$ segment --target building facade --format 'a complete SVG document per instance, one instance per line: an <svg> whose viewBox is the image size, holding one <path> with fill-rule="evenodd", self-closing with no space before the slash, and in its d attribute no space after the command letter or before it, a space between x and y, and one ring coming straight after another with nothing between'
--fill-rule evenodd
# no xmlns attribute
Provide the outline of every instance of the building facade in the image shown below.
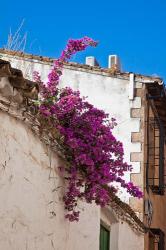
<svg viewBox="0 0 166 250"><path fill-rule="evenodd" d="M161 79L130 73L122 73L118 71L110 69L103 69L98 66L81 65L74 63L69 63L64 66L63 75L61 79L61 86L69 86L76 90L79 90L83 96L88 96L88 100L96 106L103 109L110 114L110 116L116 118L118 124L114 131L114 133L119 140L123 142L125 153L125 160L133 166L133 172L125 176L126 180L131 180L144 191L144 199L139 200L129 197L127 193L120 191L119 194L120 199L128 204L135 212L139 220L143 222L146 227L144 236L140 233L139 243L136 247L132 241L125 241L132 246L125 246L123 240L109 241L110 249L118 250L123 249L143 249L147 250L166 249L164 245L164 236L166 233L165 210L166 204L164 176L165 176L165 162L164 158L165 144L165 119L166 115L164 106L166 101L164 85ZM42 79L45 81L52 65L52 59L23 54L15 52L0 50L1 58L10 62L12 67L20 69L24 72L25 77L31 78L33 71L38 71L41 75ZM108 222L111 217L110 211L110 218L105 210L100 212L99 211L98 224L101 219L101 235L108 235L114 238L114 232L125 232L125 228L129 227L129 224L123 223L114 224L119 215ZM92 249L99 249L98 245ZM123 234L119 234L121 240ZM87 247L83 249L91 249Z"/></svg>
<svg viewBox="0 0 166 250"><path fill-rule="evenodd" d="M65 213L63 197L65 186L65 180L62 178L58 168L61 164L65 164L63 155L56 144L51 139L48 130L40 134L40 124L36 117L30 110L24 99L25 95L30 96L37 84L23 78L21 71L11 68L8 62L0 60L0 142L1 146L0 155L0 196L1 200L0 209L0 216L1 220L0 227L0 249L11 250L22 249L35 249L45 250L60 249L64 250L103 249L134 249L135 245L138 249L142 250L143 240L144 226L134 213L131 208L116 197L112 198L110 206L102 209L93 204L89 205L82 203L78 204L81 210L80 222L76 223L71 223L64 218ZM126 242L126 231L130 240Z"/></svg>

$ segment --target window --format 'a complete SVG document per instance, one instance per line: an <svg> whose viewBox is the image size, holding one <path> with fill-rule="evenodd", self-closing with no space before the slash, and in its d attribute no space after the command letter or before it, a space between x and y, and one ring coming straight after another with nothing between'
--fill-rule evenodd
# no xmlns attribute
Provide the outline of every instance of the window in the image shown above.
<svg viewBox="0 0 166 250"><path fill-rule="evenodd" d="M164 130L163 125L155 109L155 107L153 103L153 100L149 99L148 100L147 123L147 160L146 175L146 179L147 191L148 191L150 187L154 194L163 195L164 193Z"/></svg>
<svg viewBox="0 0 166 250"><path fill-rule="evenodd" d="M106 229L103 225L100 225L100 250L109 250L110 238L110 231Z"/></svg>
<svg viewBox="0 0 166 250"><path fill-rule="evenodd" d="M163 231L159 229L153 229L155 228L151 229L150 228L149 237L149 250L164 250L164 235Z"/></svg>

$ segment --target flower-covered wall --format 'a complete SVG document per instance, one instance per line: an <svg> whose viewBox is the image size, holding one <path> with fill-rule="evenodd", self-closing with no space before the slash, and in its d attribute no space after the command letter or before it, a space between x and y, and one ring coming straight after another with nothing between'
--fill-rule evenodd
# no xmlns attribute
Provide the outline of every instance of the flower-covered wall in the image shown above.
<svg viewBox="0 0 166 250"><path fill-rule="evenodd" d="M140 173L141 143L137 142L133 143L131 138L133 133L138 133L140 130L140 117L131 117L132 110L136 111L141 108L141 99L139 96L132 99L130 99L130 92L134 91L129 83L129 77L114 77L109 74L104 72L86 68L75 65L69 64L64 66L63 73L60 79L60 86L63 87L68 86L75 90L79 90L82 96L86 96L89 98L87 100L91 103L96 107L105 111L110 114L110 117L115 117L118 125L114 128L113 132L117 139L123 143L125 161L133 166L132 173ZM21 69L26 77L30 77L31 79L33 71L38 71L41 75L42 80L46 80L47 76L51 69L52 63L47 61L43 61L13 56L3 54L3 58L10 61L12 66ZM119 195L124 202L129 202L129 196L124 190L120 190ZM132 87L140 89L142 85L139 81ZM125 178L128 182L130 179L130 173L125 174ZM143 184L143 178L141 183L134 183L142 188ZM134 153L133 157L130 155Z"/></svg>
<svg viewBox="0 0 166 250"><path fill-rule="evenodd" d="M56 146L56 143L51 144L49 133L41 134L39 122L29 109L27 104L21 105L23 94L28 93L28 85L31 89L33 85L21 77L14 75L14 69L11 69L7 62L1 60L0 99L0 143L1 147L0 156L0 197L1 201L0 206L0 216L1 220L0 229L0 249L11 250L21 249L42 250L48 249L77 250L90 249L99 250L100 223L104 222L110 230L110 248L116 250L121 250L122 245L124 250L133 250L133 246L137 246L139 241L138 250L143 249L143 230L139 231L138 218L132 220L134 212L129 211L131 207L125 209L126 205L118 206L118 202L113 202L103 210L107 213L104 214L100 207L93 204L78 203L78 208L81 212L79 222L69 222L65 217L64 204L63 200L66 184L66 179L58 168L65 165L63 154ZM126 234L131 237L130 245L125 239ZM14 82L9 82L14 78ZM14 89L12 84L16 84Z"/></svg>
<svg viewBox="0 0 166 250"><path fill-rule="evenodd" d="M99 250L99 230L100 222L99 207L85 204L80 204L79 206L82 212L80 216L80 222L70 223L65 217L64 204L62 200L64 192L64 179L59 176L58 167L61 162L55 152L50 151L48 147L41 142L38 137L34 135L24 122L16 119L4 112L0 111L0 200L0 249L9 250L27 249L34 250L66 250L81 250L90 249Z"/></svg>
<svg viewBox="0 0 166 250"><path fill-rule="evenodd" d="M81 211L79 222L69 222L65 217L63 198L65 183L59 172L58 167L62 162L62 159L39 139L31 130L28 123L12 116L13 110L11 109L8 114L0 109L0 201L0 249L11 250L25 249L36 250L83 250L88 249L99 250L100 221L103 221L110 229L110 249L119 250L143 250L143 234L135 231L124 221L118 220L110 209L104 209L106 213L100 212L100 207L92 204L80 203L79 208ZM126 241L126 233L130 239Z"/></svg>

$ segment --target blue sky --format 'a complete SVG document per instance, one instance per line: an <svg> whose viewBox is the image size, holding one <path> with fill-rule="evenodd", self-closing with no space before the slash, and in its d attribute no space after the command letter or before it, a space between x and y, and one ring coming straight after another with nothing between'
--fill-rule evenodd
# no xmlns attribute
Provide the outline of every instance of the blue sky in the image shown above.
<svg viewBox="0 0 166 250"><path fill-rule="evenodd" d="M86 35L92 37L100 42L97 48L93 49L89 49L73 58L73 61L84 63L85 56L95 56L102 67L107 67L108 54L118 54L121 60L123 70L138 73L151 75L156 74L166 79L166 0L114 0L93 1L85 0L80 1L64 0L34 1L30 0L25 2L16 0L12 1L1 1L1 4L0 27L0 32L1 36L0 43L1 48L6 42L10 27L14 32L24 18L25 22L23 29L23 33L27 31L28 35L26 51L44 56L57 57L60 53L69 38L79 38Z"/></svg>

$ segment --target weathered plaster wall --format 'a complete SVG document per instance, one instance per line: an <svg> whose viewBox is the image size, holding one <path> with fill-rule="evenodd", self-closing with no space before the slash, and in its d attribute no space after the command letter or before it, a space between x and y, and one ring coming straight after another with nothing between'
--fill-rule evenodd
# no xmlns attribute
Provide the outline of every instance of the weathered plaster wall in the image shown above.
<svg viewBox="0 0 166 250"><path fill-rule="evenodd" d="M114 133L119 140L123 142L124 145L125 159L127 162L132 164L133 168L133 173L140 173L140 164L139 160L137 156L142 156L140 155L141 149L141 142L131 142L131 133L140 131L140 117L135 114L138 111L136 110L141 108L141 98L138 96L133 99L134 100L129 100L129 95L133 89L129 89L129 79L121 79L114 77L112 77L105 73L99 73L92 70L78 69L68 66L66 66L63 72L63 75L61 79L61 86L69 86L76 90L79 90L83 96L88 96L88 100L97 107L103 109L110 114L110 117L115 117L117 120L118 126L114 129ZM42 79L46 80L49 72L51 68L51 64L24 58L24 59L7 55L3 55L3 59L10 61L12 66L20 69L24 72L25 76L30 77L32 76L32 72L37 71L41 73ZM123 201L127 202L129 201L129 197L127 193L123 191L119 195ZM129 173L124 177L129 181L130 179L130 174ZM131 117L132 108L135 116ZM141 84L137 83L137 87L141 88ZM132 152L137 153L131 156ZM138 184L140 187L140 182Z"/></svg>
<svg viewBox="0 0 166 250"><path fill-rule="evenodd" d="M55 153L50 153L49 149L45 146L41 142L23 122L16 119L1 111L0 112L0 202L0 249L9 250L83 250L88 249L99 250L99 231L100 219L99 208L95 206L83 204L80 205L82 211L79 223L69 223L64 217L64 212L62 199L64 188L64 181L59 176L57 168L60 163L59 159Z"/></svg>
<svg viewBox="0 0 166 250"><path fill-rule="evenodd" d="M109 207L101 209L101 216L100 214L102 224L110 231L110 250L144 250L144 234L133 231L133 228L128 225L124 220L118 219L113 210Z"/></svg>
<svg viewBox="0 0 166 250"><path fill-rule="evenodd" d="M35 250L55 249L68 250L99 249L99 240L100 220L105 223L110 230L110 250L121 250L121 240L126 241L126 236L130 238L130 245L127 241L123 243L123 250L132 250L133 246L137 246L137 241L142 242L143 235L135 232L129 227L125 221L122 224L110 208L101 213L98 207L84 204L79 204L82 211L79 223L69 223L64 217L64 211L62 199L65 185L63 179L59 176L58 167L62 162L56 153L52 151L40 141L37 135L34 135L25 122L21 121L20 112L16 107L13 110L15 117L19 117L19 119L12 118L12 111L9 107L0 103L0 108L11 114L11 115L0 111L0 143L1 147L0 156L0 197L1 201L0 206L0 249L11 250L22 250L26 249ZM115 97L115 114L119 109L116 105L116 82L114 78L105 76L104 88L100 86L103 78L101 74L98 83L98 88L92 80L89 73L89 85L92 84L90 97L95 104L95 96L102 92L107 99L106 101L101 97L100 104L105 103L104 109L108 108L109 113L109 97L112 94L109 88L110 78ZM122 94L126 107L130 108L131 101L127 104L128 82L124 80L117 80L117 84L121 88ZM1 93L1 86L3 90L10 86L7 78L3 78L0 83L0 91ZM65 74L67 77L73 69L64 69L68 70ZM143 250L143 245L140 244L138 250ZM126 133L126 140L130 141L128 137L130 133ZM81 82L84 77L88 81L84 75L80 75ZM66 80L64 77L61 82L62 86ZM78 82L73 74L73 81ZM17 97L17 92L13 98ZM95 105L98 106L99 100ZM96 94L93 92L97 89ZM74 85L73 88L78 89ZM11 92L13 96L13 88ZM140 102L138 98L136 102ZM129 115L129 120L132 120ZM9 95L9 88L7 92Z"/></svg>
<svg viewBox="0 0 166 250"><path fill-rule="evenodd" d="M144 248L144 239L143 235L141 236L138 234L134 233L128 224L122 221L120 222L119 223L119 241L118 250L129 250L127 249L134 250L140 250L144 249L146 250L148 249Z"/></svg>
<svg viewBox="0 0 166 250"><path fill-rule="evenodd" d="M62 200L65 184L63 178L59 177L58 166L62 164L62 160L38 139L23 121L14 118L5 112L0 111L0 201L0 249L11 250L80 250L90 249L99 250L99 245L100 221L110 230L110 250L134 250L133 246L137 246L137 241L142 242L143 238L143 234L134 231L125 221L121 222L110 207L104 208L100 211L99 207L92 205L88 205L84 203L79 205L81 212L80 221L77 223L69 223L64 217L64 205ZM142 243L135 249L143 250ZM130 238L130 243L126 240L126 236Z"/></svg>

